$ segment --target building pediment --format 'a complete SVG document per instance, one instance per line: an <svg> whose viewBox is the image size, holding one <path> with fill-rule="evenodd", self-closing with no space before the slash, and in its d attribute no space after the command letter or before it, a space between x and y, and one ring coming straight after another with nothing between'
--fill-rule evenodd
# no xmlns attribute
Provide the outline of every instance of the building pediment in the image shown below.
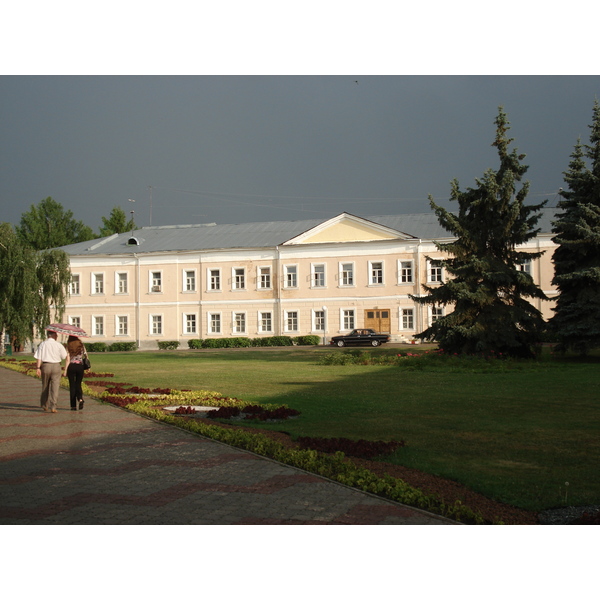
<svg viewBox="0 0 600 600"><path fill-rule="evenodd" d="M387 240L403 240L414 239L414 237L363 218L347 213L343 213L318 225L287 241L282 245L296 245L307 244L361 242Z"/></svg>

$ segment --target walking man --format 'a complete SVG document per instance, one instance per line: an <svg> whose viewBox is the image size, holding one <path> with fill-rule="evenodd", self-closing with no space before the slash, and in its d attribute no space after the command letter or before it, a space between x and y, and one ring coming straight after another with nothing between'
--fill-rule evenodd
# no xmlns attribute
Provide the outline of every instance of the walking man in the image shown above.
<svg viewBox="0 0 600 600"><path fill-rule="evenodd" d="M57 404L62 370L61 366L61 362L67 358L67 352L63 345L57 342L57 333L53 331L47 331L47 339L39 345L34 355L37 360L37 369L36 373L41 376L42 384L42 391L40 400L43 411L57 412Z"/></svg>

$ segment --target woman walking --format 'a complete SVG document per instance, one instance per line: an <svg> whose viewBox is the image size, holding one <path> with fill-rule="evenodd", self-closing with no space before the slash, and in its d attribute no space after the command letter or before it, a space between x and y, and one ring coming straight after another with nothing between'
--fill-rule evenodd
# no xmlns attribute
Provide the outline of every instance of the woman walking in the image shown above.
<svg viewBox="0 0 600 600"><path fill-rule="evenodd" d="M84 373L83 359L86 352L83 342L77 336L69 335L67 343L67 354L68 352L67 362L64 371L64 376L68 377L69 382L70 400L71 411L82 410L84 405L83 394L81 385Z"/></svg>

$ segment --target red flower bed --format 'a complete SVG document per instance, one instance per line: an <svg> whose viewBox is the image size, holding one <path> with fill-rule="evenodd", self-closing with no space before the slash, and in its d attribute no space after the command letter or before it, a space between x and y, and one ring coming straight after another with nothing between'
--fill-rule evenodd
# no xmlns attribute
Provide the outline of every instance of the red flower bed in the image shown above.
<svg viewBox="0 0 600 600"><path fill-rule="evenodd" d="M343 452L345 455L360 458L371 459L379 456L393 453L395 450L406 445L404 441L392 441L390 442L361 440L352 440L345 438L326 438L298 437L297 441L303 449L311 449L327 453Z"/></svg>
<svg viewBox="0 0 600 600"><path fill-rule="evenodd" d="M245 419L250 420L259 420L263 421L270 420L281 420L301 414L297 410L284 407L280 407L276 409L266 409L259 405L248 405L242 409L235 407L222 407L216 410L207 412L207 417L213 419L221 418L226 419L237 417L243 414Z"/></svg>

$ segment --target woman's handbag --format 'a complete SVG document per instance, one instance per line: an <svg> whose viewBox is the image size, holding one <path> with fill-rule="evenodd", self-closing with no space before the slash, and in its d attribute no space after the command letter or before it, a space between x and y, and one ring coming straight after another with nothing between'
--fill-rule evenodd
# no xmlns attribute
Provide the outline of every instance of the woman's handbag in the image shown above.
<svg viewBox="0 0 600 600"><path fill-rule="evenodd" d="M86 352L83 357L82 359L82 363L84 370L88 370L91 368L91 364L88 356Z"/></svg>

